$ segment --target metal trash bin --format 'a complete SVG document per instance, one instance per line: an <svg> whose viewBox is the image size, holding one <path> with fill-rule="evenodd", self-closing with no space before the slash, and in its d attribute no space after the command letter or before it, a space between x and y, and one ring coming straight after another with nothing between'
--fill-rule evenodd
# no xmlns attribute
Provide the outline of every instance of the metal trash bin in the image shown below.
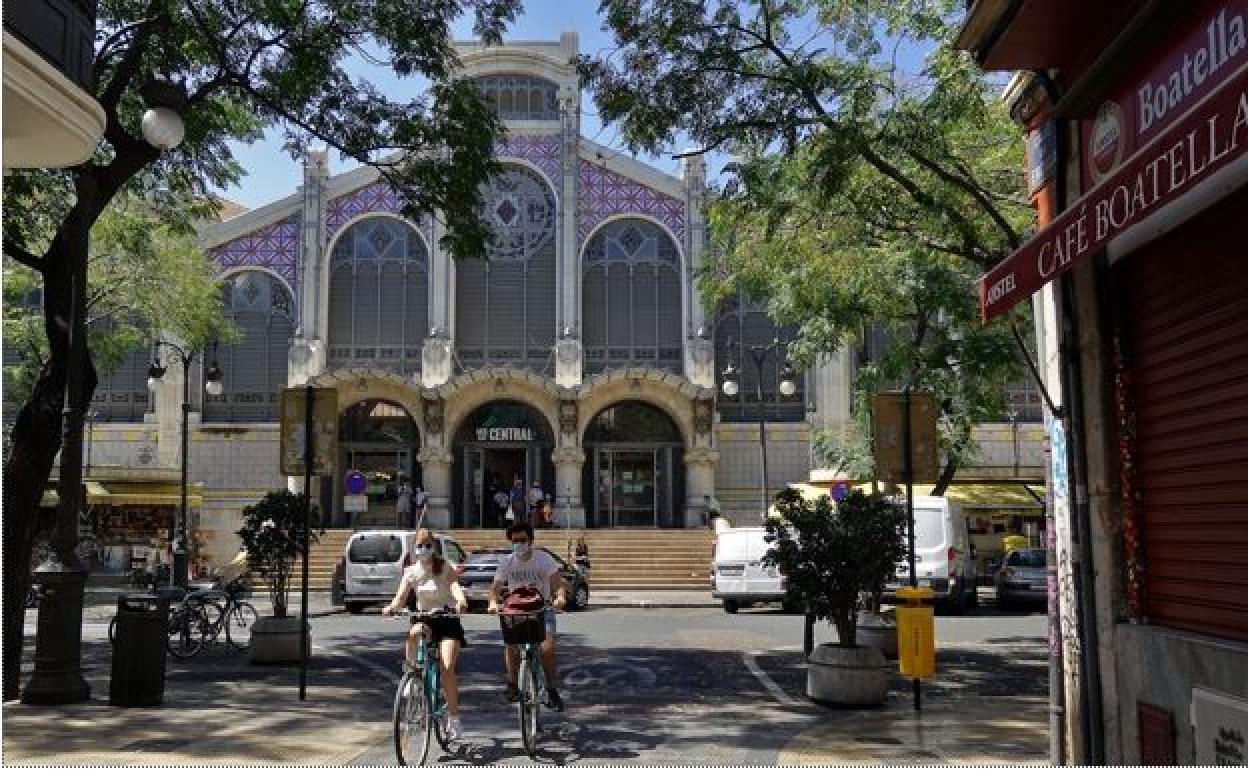
<svg viewBox="0 0 1248 770"><path fill-rule="evenodd" d="M164 691L168 629L169 597L148 593L125 594L118 599L115 640L113 647L109 699L110 705L126 707L145 707L162 705Z"/></svg>

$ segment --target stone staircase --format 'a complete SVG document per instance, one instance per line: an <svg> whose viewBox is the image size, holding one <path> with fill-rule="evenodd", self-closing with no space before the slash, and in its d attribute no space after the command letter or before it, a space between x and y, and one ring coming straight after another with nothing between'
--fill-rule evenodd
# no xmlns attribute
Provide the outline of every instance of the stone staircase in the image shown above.
<svg viewBox="0 0 1248 770"><path fill-rule="evenodd" d="M538 530L537 541L567 559L570 552L568 539L573 543L583 534L588 545L592 564L591 590L599 592L630 591L710 590L710 565L714 536L710 530L635 529L611 530ZM309 561L309 589L315 591L328 591L334 567L342 556L352 530L328 530L313 547ZM508 547L502 531L474 529L446 530L468 553L479 548ZM291 590L300 590L299 566L297 564L291 583Z"/></svg>

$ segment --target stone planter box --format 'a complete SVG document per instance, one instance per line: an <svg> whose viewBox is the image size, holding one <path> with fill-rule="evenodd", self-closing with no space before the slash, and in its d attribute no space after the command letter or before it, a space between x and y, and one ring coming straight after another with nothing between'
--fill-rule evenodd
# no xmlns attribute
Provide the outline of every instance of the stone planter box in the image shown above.
<svg viewBox="0 0 1248 770"><path fill-rule="evenodd" d="M264 617L257 620L252 630L250 641L253 663L271 664L282 663L296 663L300 661L299 643L300 639L300 618L294 617L278 618L274 617ZM311 643L309 628L309 648Z"/></svg>
<svg viewBox="0 0 1248 770"><path fill-rule="evenodd" d="M896 660L898 656L898 645L896 624L889 617L867 612L860 612L857 619L856 634L856 640L858 644L877 648L888 660Z"/></svg>
<svg viewBox="0 0 1248 770"><path fill-rule="evenodd" d="M854 648L845 648L829 644L821 644L814 649L808 659L807 672L807 695L816 701L852 705L878 705L883 703L887 696L889 667L882 653L875 647L861 646Z"/></svg>

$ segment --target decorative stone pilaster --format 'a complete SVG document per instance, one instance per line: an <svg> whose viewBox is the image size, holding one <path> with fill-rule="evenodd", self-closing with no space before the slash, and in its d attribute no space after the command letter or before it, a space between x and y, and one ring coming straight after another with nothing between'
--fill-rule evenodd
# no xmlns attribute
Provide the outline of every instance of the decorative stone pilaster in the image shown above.
<svg viewBox="0 0 1248 770"><path fill-rule="evenodd" d="M585 462L585 452L581 446L564 445L555 449L552 455L556 473L555 505L557 514L565 525L575 528L584 528L586 521L586 516L583 501L581 497L582 468Z"/></svg>
<svg viewBox="0 0 1248 770"><path fill-rule="evenodd" d="M292 340L288 353L288 386L295 386L304 384L309 380L321 374L325 371L327 363L327 348L320 340L297 337Z"/></svg>
<svg viewBox="0 0 1248 770"><path fill-rule="evenodd" d="M439 336L430 337L425 339L422 352L422 383L425 388L436 388L446 383L451 379L453 372L453 365L452 344L451 340L439 334Z"/></svg>
<svg viewBox="0 0 1248 770"><path fill-rule="evenodd" d="M428 513L426 519L426 526L437 529L448 529L451 524L451 469L453 454L442 446L426 446L419 451L416 457L421 467L422 482L428 497Z"/></svg>
<svg viewBox="0 0 1248 770"><path fill-rule="evenodd" d="M712 448L699 447L687 450L684 457L686 468L686 491L685 524L686 528L695 528L703 526L703 517L706 512L704 496L715 494L715 475L720 453Z"/></svg>
<svg viewBox="0 0 1248 770"><path fill-rule="evenodd" d="M579 340L571 337L567 337L556 342L556 384L561 387L578 387L582 381L582 347Z"/></svg>

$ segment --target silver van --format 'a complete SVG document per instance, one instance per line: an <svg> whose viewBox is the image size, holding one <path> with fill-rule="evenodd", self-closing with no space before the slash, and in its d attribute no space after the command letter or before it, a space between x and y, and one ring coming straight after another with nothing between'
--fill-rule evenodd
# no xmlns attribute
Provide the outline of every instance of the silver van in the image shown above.
<svg viewBox="0 0 1248 770"><path fill-rule="evenodd" d="M784 602L786 594L786 581L776 568L764 566L761 561L772 546L764 540L768 531L763 527L735 527L720 531L716 537L712 569L713 583L712 597L722 600L724 611L734 613L741 607L760 602Z"/></svg>
<svg viewBox="0 0 1248 770"><path fill-rule="evenodd" d="M918 584L933 591L939 608L951 612L963 612L978 606L976 562L970 557L970 539L967 524L959 503L944 497L916 496L914 502L916 571ZM895 600L896 590L899 586L909 585L909 569L907 559L897 564L894 580L886 585L885 598L890 602ZM898 501L904 504L904 497Z"/></svg>
<svg viewBox="0 0 1248 770"><path fill-rule="evenodd" d="M345 547L343 561L344 566L343 603L350 614L358 614L367 606L387 603L394 597L404 570L413 564L416 532L412 530L369 530L354 533ZM457 572L466 558L462 547L453 539L443 534L435 534L435 552L454 566Z"/></svg>

